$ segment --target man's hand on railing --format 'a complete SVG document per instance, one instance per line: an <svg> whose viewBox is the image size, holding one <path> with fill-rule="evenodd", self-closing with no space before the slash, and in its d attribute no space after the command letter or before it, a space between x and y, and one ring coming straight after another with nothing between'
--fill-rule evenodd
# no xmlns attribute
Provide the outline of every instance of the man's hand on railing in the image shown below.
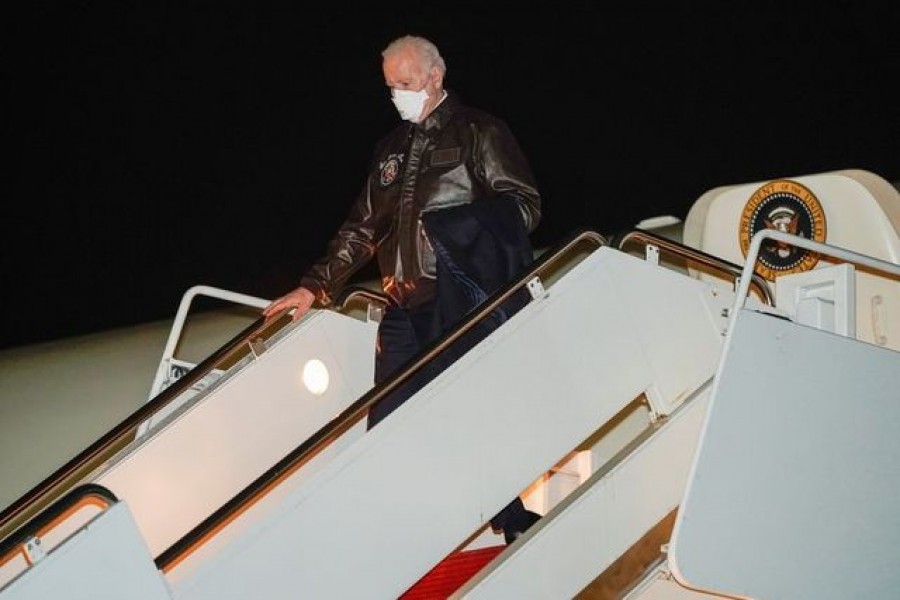
<svg viewBox="0 0 900 600"><path fill-rule="evenodd" d="M299 287L294 290L276 299L263 309L262 314L267 320L279 315L286 310L295 309L291 320L296 321L303 317L309 310L315 300L314 294L309 290L303 287Z"/></svg>

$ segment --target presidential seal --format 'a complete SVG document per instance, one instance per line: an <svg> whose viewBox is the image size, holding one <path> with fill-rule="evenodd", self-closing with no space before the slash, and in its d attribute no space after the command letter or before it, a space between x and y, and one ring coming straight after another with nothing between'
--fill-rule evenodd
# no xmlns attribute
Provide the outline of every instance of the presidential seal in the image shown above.
<svg viewBox="0 0 900 600"><path fill-rule="evenodd" d="M774 180L759 187L748 200L741 215L739 230L739 237L742 254L746 259L752 236L762 229L773 229L823 243L826 237L826 223L824 211L815 195L803 185L791 180ZM808 250L772 240L765 240L761 246L755 271L767 280L774 280L776 276L810 270L818 263L819 255Z"/></svg>

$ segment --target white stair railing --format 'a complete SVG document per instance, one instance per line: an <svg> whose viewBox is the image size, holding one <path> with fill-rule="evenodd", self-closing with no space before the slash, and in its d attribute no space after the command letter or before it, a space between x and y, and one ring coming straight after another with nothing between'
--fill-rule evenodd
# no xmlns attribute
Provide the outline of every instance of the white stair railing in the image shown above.
<svg viewBox="0 0 900 600"><path fill-rule="evenodd" d="M197 365L174 357L181 338L185 323L192 303L195 298L202 295L261 309L270 304L269 300L222 289L203 285L198 285L190 288L183 296L178 309L163 352L148 399L152 399L174 382ZM214 370L193 386L199 391L204 388L221 375L221 370Z"/></svg>

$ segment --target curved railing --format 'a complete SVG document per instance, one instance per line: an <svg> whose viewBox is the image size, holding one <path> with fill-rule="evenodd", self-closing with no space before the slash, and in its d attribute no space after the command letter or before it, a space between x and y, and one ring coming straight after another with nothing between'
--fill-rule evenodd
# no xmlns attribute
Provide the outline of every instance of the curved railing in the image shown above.
<svg viewBox="0 0 900 600"><path fill-rule="evenodd" d="M536 278L545 271L554 268L572 251L583 244L589 244L595 248L609 244L604 237L592 231L582 231L542 256L521 276L494 294L481 304L455 329L444 334L397 373L371 390L330 421L221 507L156 558L156 566L165 571L170 570L223 526L243 512L298 469L311 457L358 422L372 406L403 384L421 368L491 314L516 293L525 288L532 289Z"/></svg>
<svg viewBox="0 0 900 600"><path fill-rule="evenodd" d="M285 311L275 317L267 320L261 317L243 330L212 354L111 429L87 448L62 466L11 504L0 513L0 541L4 541L26 521L47 506L134 439L134 434L140 426L219 366L232 362L243 354L252 351L252 346L289 323L287 316L290 311ZM361 288L349 288L341 297L337 305L340 310L346 303L361 298L370 303L387 304L386 296Z"/></svg>
<svg viewBox="0 0 900 600"><path fill-rule="evenodd" d="M105 487L94 484L85 484L75 488L60 498L10 535L0 542L0 569L19 554L24 555L26 565L32 563L30 544L40 546L41 538L47 531L51 530L86 506L95 506L103 510L107 509L118 501L114 494ZM39 552L43 553L49 550L45 548Z"/></svg>
<svg viewBox="0 0 900 600"><path fill-rule="evenodd" d="M735 283L735 289L740 284L736 283L741 281L743 267L720 258L666 238L651 233L643 230L633 230L622 235L617 242L617 249L624 250L630 243L641 243L645 246L653 246L664 249L686 260L715 270L732 279ZM763 302L770 306L774 305L774 299L765 280L757 274L752 273L748 284Z"/></svg>
<svg viewBox="0 0 900 600"><path fill-rule="evenodd" d="M737 291L732 315L736 315L737 311L745 306L750 284L749 279L756 266L762 244L767 239L801 248L820 255L833 257L847 263L853 264L858 266L895 279L900 279L900 265L858 253L847 249L810 240L806 238L772 229L762 229L754 234L749 245L746 261Z"/></svg>
<svg viewBox="0 0 900 600"><path fill-rule="evenodd" d="M395 390L426 364L487 317L514 294L527 287L534 296L542 286L540 277L560 268L560 264L575 250L586 244L593 249L610 244L601 234L586 230L576 233L540 258L516 280L493 295L483 303L457 328L442 336L395 375L360 398L156 558L157 565L164 570L170 569L224 524L246 509L299 467L310 457L359 421L370 407ZM112 429L88 448L35 487L0 514L0 529L16 521L21 522L48 504L118 450L137 427L199 381L219 365L249 351L263 336L281 328L287 322L288 310L271 319L258 319L218 350ZM699 262L733 276L740 275L740 267L688 247L643 231L636 231L624 236L618 245L619 249L635 241L662 247L688 260ZM338 300L341 307L360 298L369 303L386 304L385 296L367 289L351 288ZM766 284L753 281L762 297L771 304ZM21 539L21 529L7 539Z"/></svg>

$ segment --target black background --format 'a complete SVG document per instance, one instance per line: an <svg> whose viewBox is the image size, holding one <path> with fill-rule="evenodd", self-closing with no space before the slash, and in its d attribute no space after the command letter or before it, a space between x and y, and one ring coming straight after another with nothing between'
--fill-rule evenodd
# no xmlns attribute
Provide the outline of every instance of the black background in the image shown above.
<svg viewBox="0 0 900 600"><path fill-rule="evenodd" d="M4 145L2 271L2 348L172 317L183 292L200 283L269 298L292 288L305 267L321 253L362 184L373 145L398 119L384 87L379 52L393 37L412 32L435 40L447 61L446 87L509 123L529 157L544 198L544 220L532 239L538 247L551 245L579 228L611 234L662 213L684 218L693 201L713 187L850 168L868 169L894 183L900 179L900 103L897 98L897 9L874 10L857 3L811 3L805 8L754 3L755 9L735 9L731 3L675 3L667 8L585 2L512 4L501 8L453 3L428 8L385 3L365 9L333 1L327 9L257 3L31 2L3 10Z"/></svg>

